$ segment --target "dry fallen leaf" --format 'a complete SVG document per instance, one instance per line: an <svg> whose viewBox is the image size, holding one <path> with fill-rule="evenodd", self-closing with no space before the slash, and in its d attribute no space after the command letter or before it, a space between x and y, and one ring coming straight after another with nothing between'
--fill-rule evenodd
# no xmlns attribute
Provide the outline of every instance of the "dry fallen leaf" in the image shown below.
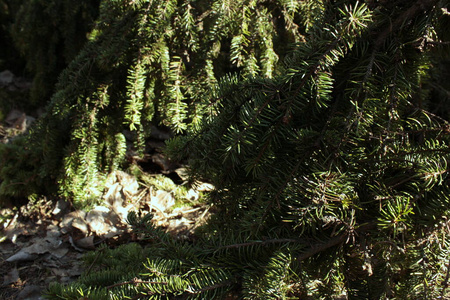
<svg viewBox="0 0 450 300"><path fill-rule="evenodd" d="M86 212L79 210L68 213L68 214L65 215L59 225L60 228L62 233L65 234L71 231L72 229L72 223L74 219L79 218L84 219L86 216Z"/></svg>
<svg viewBox="0 0 450 300"><path fill-rule="evenodd" d="M125 172L121 171L116 171L116 175L119 183L122 185L124 193L130 195L134 195L138 193L139 185L135 177Z"/></svg>
<svg viewBox="0 0 450 300"><path fill-rule="evenodd" d="M198 182L198 186L195 189L195 190L205 192L214 190L215 188L212 184L203 182Z"/></svg>
<svg viewBox="0 0 450 300"><path fill-rule="evenodd" d="M175 204L175 200L171 193L162 190L158 190L155 195L151 195L151 204L150 202L151 207L163 213L167 211Z"/></svg>
<svg viewBox="0 0 450 300"><path fill-rule="evenodd" d="M19 294L16 299L19 300L39 300L43 298L41 296L43 288L39 286L35 285L27 285Z"/></svg>
<svg viewBox="0 0 450 300"><path fill-rule="evenodd" d="M12 262L30 261L34 260L39 256L36 254L30 253L23 249L21 249L21 250L7 259L5 260L8 262L14 263Z"/></svg>
<svg viewBox="0 0 450 300"><path fill-rule="evenodd" d="M87 224L88 224L91 231L91 232L95 232L98 235L103 235L111 231L111 225L107 223L107 218L109 211L109 209L103 206L97 206L87 214L85 219Z"/></svg>
<svg viewBox="0 0 450 300"><path fill-rule="evenodd" d="M59 233L49 230L45 238L38 237L34 238L30 241L31 245L23 248L18 252L7 259L6 261L11 262L27 261L36 259L40 255L48 252L51 253L55 250L62 244L62 240L59 237ZM61 256L63 250L57 253Z"/></svg>
<svg viewBox="0 0 450 300"><path fill-rule="evenodd" d="M73 220L71 226L78 229L86 236L87 236L89 232L89 227L85 220L79 217L78 217L74 219Z"/></svg>
<svg viewBox="0 0 450 300"><path fill-rule="evenodd" d="M89 249L91 250L95 249L94 238L94 236L92 235L87 237L86 237L76 241L74 241L74 244L78 247L85 249Z"/></svg>

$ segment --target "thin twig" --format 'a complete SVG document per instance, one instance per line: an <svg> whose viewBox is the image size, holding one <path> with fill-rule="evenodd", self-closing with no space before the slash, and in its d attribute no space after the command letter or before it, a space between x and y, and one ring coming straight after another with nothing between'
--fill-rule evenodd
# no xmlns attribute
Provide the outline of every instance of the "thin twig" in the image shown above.
<svg viewBox="0 0 450 300"><path fill-rule="evenodd" d="M194 294L200 294L207 291L220 288L226 286L230 285L234 283L233 281L228 280L220 283L215 284L211 286L210 286L200 289L194 291L190 291L188 290L189 293Z"/></svg>
<svg viewBox="0 0 450 300"><path fill-rule="evenodd" d="M375 52L379 49L392 32L396 32L409 20L415 17L419 14L423 14L425 10L432 8L438 1L436 0L419 0L410 6L410 8L400 15L391 23L389 27L384 30L378 37L375 42Z"/></svg>
<svg viewBox="0 0 450 300"><path fill-rule="evenodd" d="M126 285L130 285L147 284L151 284L164 285L168 285L168 283L166 282L145 281L144 281L138 278L134 278L134 279L124 282L114 284L106 287L108 290L115 287Z"/></svg>
<svg viewBox="0 0 450 300"><path fill-rule="evenodd" d="M302 254L297 257L298 260L301 261L306 259L314 255L334 246L336 246L343 243L347 240L348 240L349 234L346 233L331 239L324 243L322 243L314 245ZM359 228L355 229L355 232L358 233L364 232L375 227L377 225L374 223L370 223L362 225Z"/></svg>
<svg viewBox="0 0 450 300"><path fill-rule="evenodd" d="M243 243L228 245L220 247L216 250L227 249L236 248L247 247L257 245L263 245L279 243L295 243L300 241L296 239L271 239L269 240L259 241L255 241Z"/></svg>
<svg viewBox="0 0 450 300"><path fill-rule="evenodd" d="M102 249L97 252L95 257L93 261L90 265L86 273L86 276L89 275L90 272L95 263L100 255L101 252L103 252L103 249Z"/></svg>
<svg viewBox="0 0 450 300"><path fill-rule="evenodd" d="M445 280L443 282L442 294L441 295L443 298L445 295L445 291L448 286L449 286L450 272L450 255L449 257L447 266L447 270Z"/></svg>

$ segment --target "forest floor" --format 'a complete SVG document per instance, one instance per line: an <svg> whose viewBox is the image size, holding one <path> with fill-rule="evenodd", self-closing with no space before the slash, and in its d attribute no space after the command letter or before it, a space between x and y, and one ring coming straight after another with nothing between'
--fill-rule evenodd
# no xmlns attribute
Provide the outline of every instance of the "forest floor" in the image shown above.
<svg viewBox="0 0 450 300"><path fill-rule="evenodd" d="M146 180L142 182L122 171L115 171L108 176L105 192L99 204L88 209L78 210L73 207L70 202L60 199L48 199L43 197L19 207L0 205L0 300L30 300L43 299L43 292L52 283L68 283L74 281L85 271L90 268L83 263L83 255L105 244L109 247L113 248L136 240L127 221L128 212L135 211L141 214L152 213L155 224L162 227L177 238L186 240L194 237L194 230L205 222L209 215L210 207L201 201L202 193L214 188L206 183L202 183L195 189L181 188L185 171L181 166L170 163L161 152L165 140L171 137L168 132L154 128L147 145L148 149L146 157L142 162ZM8 144L18 135L25 134L30 126L42 112L36 111L29 115L14 105L6 114L0 110L0 143ZM0 73L0 100L7 98L11 101L18 101L25 96L30 83L6 70Z"/></svg>
<svg viewBox="0 0 450 300"><path fill-rule="evenodd" d="M116 207L110 205L98 206L89 211L75 210L67 203L61 200L56 203L44 199L34 203L30 203L15 211L11 209L0 209L0 215L7 217L0 232L0 279L0 299L5 300L17 299L22 300L44 299L42 295L51 282L68 283L74 281L85 271L90 268L83 263L83 255L89 251L95 250L103 244L113 248L125 243L136 241L136 237L132 233L130 226L126 222L126 217L124 213L132 210L122 206L123 210L121 215ZM191 239L194 235L195 228L204 223L209 213L209 207L204 204L198 204L194 206L181 206L163 211L151 209L154 214L154 222L162 227L179 239Z"/></svg>
<svg viewBox="0 0 450 300"><path fill-rule="evenodd" d="M58 234L58 219L50 218L46 212L52 208L48 206L42 206L40 210L25 212L29 207L25 207L16 212L8 209L2 209L2 214L11 217L2 231L3 241L0 245L0 275L3 279L0 288L0 299L42 299L41 294L48 285L53 282L70 282L80 275L82 270L82 257L83 253L67 245L64 237Z"/></svg>

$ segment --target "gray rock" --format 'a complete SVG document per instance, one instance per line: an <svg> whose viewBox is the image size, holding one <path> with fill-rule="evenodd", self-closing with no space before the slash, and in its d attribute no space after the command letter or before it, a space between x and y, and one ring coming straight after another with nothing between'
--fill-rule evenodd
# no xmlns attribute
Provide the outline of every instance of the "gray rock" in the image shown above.
<svg viewBox="0 0 450 300"><path fill-rule="evenodd" d="M14 75L11 71L7 70L6 70L0 73L0 86L5 86L10 84L13 83L14 79Z"/></svg>

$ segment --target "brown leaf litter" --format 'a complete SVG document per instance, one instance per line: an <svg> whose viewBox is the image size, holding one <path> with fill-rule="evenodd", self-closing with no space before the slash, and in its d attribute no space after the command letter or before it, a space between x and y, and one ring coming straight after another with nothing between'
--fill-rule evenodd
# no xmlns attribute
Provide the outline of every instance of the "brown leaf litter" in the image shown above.
<svg viewBox="0 0 450 300"><path fill-rule="evenodd" d="M209 206L203 205L175 206L175 197L169 192L140 186L134 177L124 172L117 171L110 175L109 187L104 194L104 205L96 206L89 211L75 210L64 199L54 203L45 199L27 205L16 212L6 209L1 213L14 215L3 225L0 236L4 236L4 241L0 243L0 276L4 277L0 285L0 299L43 299L40 293L52 282L67 283L73 281L83 272L82 257L85 252L94 250L101 244L106 244L111 247L137 240L126 221L128 212L136 211L141 214L154 213L153 221L179 239L192 239L196 228L205 222L209 214ZM198 197L198 191L192 190L188 192L188 197Z"/></svg>

